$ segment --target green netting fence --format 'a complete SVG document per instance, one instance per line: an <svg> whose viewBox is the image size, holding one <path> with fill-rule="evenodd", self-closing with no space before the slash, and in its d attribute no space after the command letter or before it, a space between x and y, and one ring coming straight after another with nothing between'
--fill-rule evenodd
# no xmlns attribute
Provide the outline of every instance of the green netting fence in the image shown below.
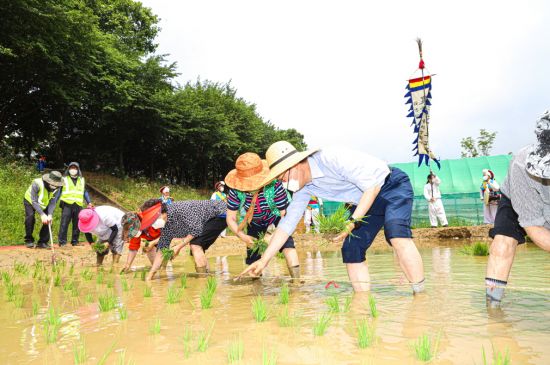
<svg viewBox="0 0 550 365"><path fill-rule="evenodd" d="M434 166L434 173L438 175L442 182L440 187L442 194L442 199L450 225L477 225L483 223L483 206L480 198L479 191L482 180L482 170L486 168L493 171L498 182L501 183L506 175L512 155L498 155L496 156L485 156L474 158L466 158L451 160L442 160L440 171ZM423 191L430 168L424 165L418 167L416 163L398 163L391 166L399 168L408 174L415 193L412 222L414 227L429 227L428 210L428 204L423 195ZM332 214L341 203L325 201L323 209L324 214Z"/></svg>

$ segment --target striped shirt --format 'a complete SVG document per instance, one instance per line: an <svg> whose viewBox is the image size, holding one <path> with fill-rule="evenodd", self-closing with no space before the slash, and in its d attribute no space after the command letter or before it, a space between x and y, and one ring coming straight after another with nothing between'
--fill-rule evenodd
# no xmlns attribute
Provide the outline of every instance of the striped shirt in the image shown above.
<svg viewBox="0 0 550 365"><path fill-rule="evenodd" d="M261 225L270 225L276 220L277 216L271 211L262 189L258 195L253 215L252 222ZM277 182L274 188L275 192L274 197L275 206L280 210L285 210L289 203L286 191L283 187L281 182ZM231 189L227 198L227 209L234 211L238 211L241 203L239 197L234 189ZM253 194L246 192L246 199L244 203L244 209L248 212L253 196Z"/></svg>

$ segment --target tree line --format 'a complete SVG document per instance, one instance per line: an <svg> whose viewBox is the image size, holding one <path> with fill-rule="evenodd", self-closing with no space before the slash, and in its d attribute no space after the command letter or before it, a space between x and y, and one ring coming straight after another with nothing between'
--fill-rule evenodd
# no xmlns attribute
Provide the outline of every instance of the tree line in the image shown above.
<svg viewBox="0 0 550 365"><path fill-rule="evenodd" d="M167 62L166 56L155 54L159 19L150 9L132 0L12 0L0 2L0 147L3 154L31 159L34 153L45 154L56 168L72 160L79 160L85 169L109 171L124 176L140 176L199 187L208 186L231 169L237 156L247 151L263 154L270 144L281 139L289 140L299 148L305 148L303 135L294 129L280 130L259 115L254 104L240 98L232 84L198 80L182 86L173 81L177 75L176 64Z"/></svg>

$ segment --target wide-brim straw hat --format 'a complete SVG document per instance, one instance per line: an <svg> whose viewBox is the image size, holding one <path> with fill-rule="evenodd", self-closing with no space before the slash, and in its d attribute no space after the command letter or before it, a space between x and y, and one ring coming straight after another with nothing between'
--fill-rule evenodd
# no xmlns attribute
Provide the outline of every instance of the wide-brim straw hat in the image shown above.
<svg viewBox="0 0 550 365"><path fill-rule="evenodd" d="M280 175L320 149L316 148L301 152L296 149L292 144L286 141L279 141L272 144L268 149L266 153L266 160L270 170L268 176L262 181L263 186L268 184Z"/></svg>
<svg viewBox="0 0 550 365"><path fill-rule="evenodd" d="M262 183L267 177L269 173L269 169L266 161L261 159L257 154L248 152L239 156L236 161L235 166L236 168L230 171L224 179L225 183L231 188L246 192L258 190L263 186Z"/></svg>
<svg viewBox="0 0 550 365"><path fill-rule="evenodd" d="M42 178L43 180L52 186L56 187L60 187L63 186L64 182L63 181L63 177L61 173L57 171L52 171L48 173L43 175Z"/></svg>

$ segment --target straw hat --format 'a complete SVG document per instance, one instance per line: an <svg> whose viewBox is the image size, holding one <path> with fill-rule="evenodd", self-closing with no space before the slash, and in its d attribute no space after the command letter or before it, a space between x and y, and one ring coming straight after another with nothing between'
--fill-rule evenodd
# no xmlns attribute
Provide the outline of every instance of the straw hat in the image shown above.
<svg viewBox="0 0 550 365"><path fill-rule="evenodd" d="M230 171L224 179L225 183L231 188L246 192L256 190L262 187L262 183L267 177L269 173L269 169L265 160L262 160L257 154L248 152L241 155L237 158L235 165L236 168Z"/></svg>
<svg viewBox="0 0 550 365"><path fill-rule="evenodd" d="M312 149L304 152L300 152L290 143L286 141L279 141L272 144L268 149L266 153L266 160L269 167L270 171L266 179L264 180L263 185L266 185L287 170L288 170L306 158L319 150L318 148Z"/></svg>

